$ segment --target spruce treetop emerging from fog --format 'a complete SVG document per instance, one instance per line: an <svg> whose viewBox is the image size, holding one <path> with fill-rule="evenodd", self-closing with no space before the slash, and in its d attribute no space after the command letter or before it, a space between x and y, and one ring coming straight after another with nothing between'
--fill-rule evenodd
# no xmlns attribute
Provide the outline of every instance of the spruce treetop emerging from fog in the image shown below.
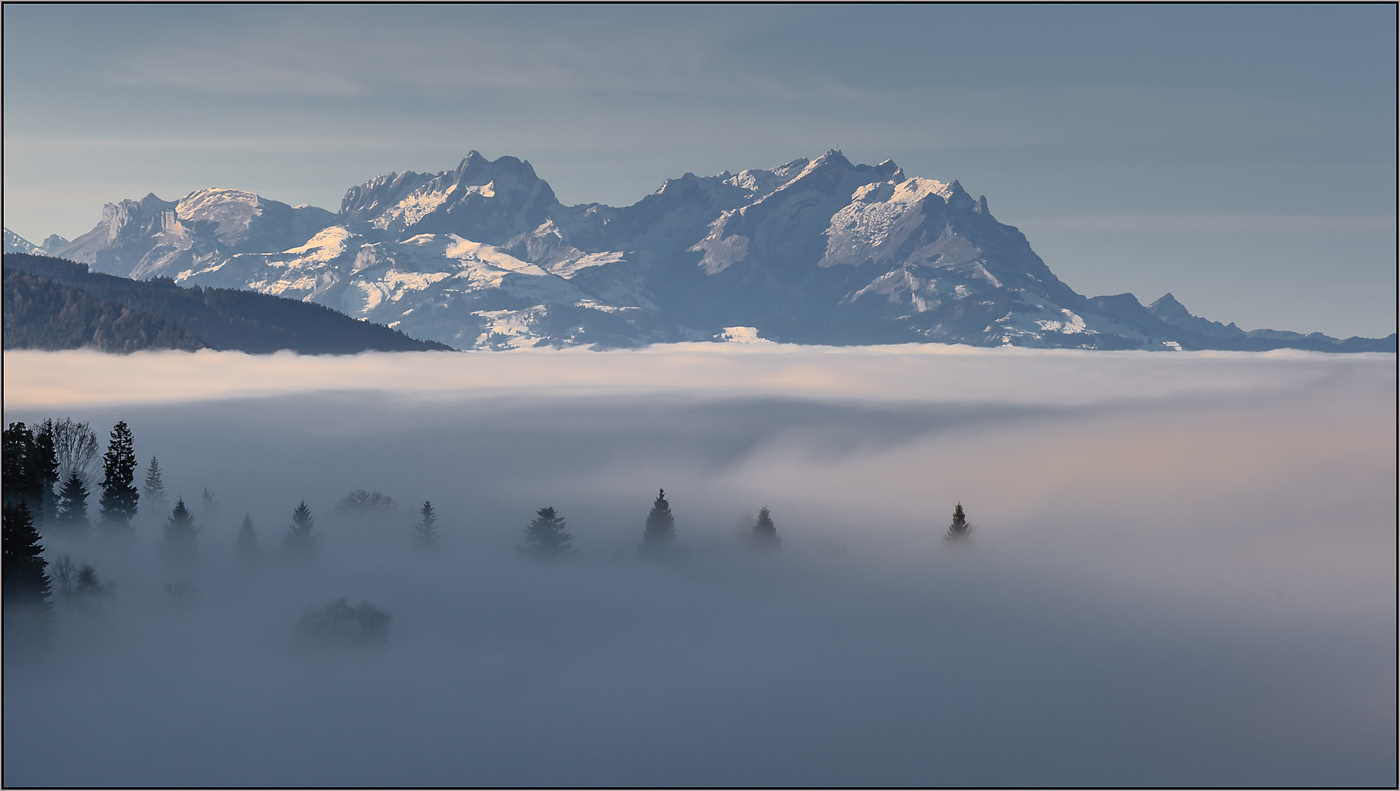
<svg viewBox="0 0 1400 791"><path fill-rule="evenodd" d="M751 540L754 546L763 549L772 550L777 549L780 543L775 524L771 517L768 507L764 506L760 510L757 518L751 530Z"/></svg>
<svg viewBox="0 0 1400 791"><path fill-rule="evenodd" d="M318 546L319 535L313 533L314 522L309 508L303 499L294 511L292 521L283 537L281 545L283 555L290 559L300 561L308 561L314 556Z"/></svg>
<svg viewBox="0 0 1400 791"><path fill-rule="evenodd" d="M430 502L425 500L420 510L421 519L414 529L415 536L421 547L430 548L436 544L439 536L435 526L437 518Z"/></svg>
<svg viewBox="0 0 1400 791"><path fill-rule="evenodd" d="M551 558L572 555L577 551L571 545L571 535L565 530L566 522L551 506L538 509L536 518L525 529L525 541L518 549L532 556Z"/></svg>
<svg viewBox="0 0 1400 791"><path fill-rule="evenodd" d="M664 553L670 546L675 538L674 517L664 494L664 489L660 489L646 520L643 538L640 548L641 555L654 556Z"/></svg>
<svg viewBox="0 0 1400 791"><path fill-rule="evenodd" d="M165 562L177 565L190 565L196 561L198 550L197 541L200 530L194 523L194 518L185 505L182 498L178 498L177 503L165 525L161 553Z"/></svg>
<svg viewBox="0 0 1400 791"><path fill-rule="evenodd" d="M951 543L963 541L971 536L972 526L967 520L963 507L960 502L956 506L951 523L944 538L945 542Z"/></svg>

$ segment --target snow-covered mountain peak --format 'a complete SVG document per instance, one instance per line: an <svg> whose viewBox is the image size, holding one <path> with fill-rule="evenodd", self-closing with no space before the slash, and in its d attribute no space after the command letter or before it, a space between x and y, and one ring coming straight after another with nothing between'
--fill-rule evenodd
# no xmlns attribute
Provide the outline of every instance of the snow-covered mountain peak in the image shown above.
<svg viewBox="0 0 1400 791"><path fill-rule="evenodd" d="M45 251L40 247L32 243L7 228L3 228L3 253L18 253L36 255L46 255Z"/></svg>
<svg viewBox="0 0 1400 791"><path fill-rule="evenodd" d="M174 214L182 221L211 221L217 224L217 234L245 231L254 218L262 214L262 200L254 193L233 189L207 188L192 192L177 201Z"/></svg>

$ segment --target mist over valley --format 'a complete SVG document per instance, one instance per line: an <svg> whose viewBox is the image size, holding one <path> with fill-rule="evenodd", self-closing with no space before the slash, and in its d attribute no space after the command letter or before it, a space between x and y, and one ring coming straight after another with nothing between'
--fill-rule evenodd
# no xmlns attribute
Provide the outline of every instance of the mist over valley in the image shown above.
<svg viewBox="0 0 1400 791"><path fill-rule="evenodd" d="M1186 785L1361 785L1393 783L1395 759L1395 377L1391 355L1045 352L897 347L870 349L705 344L635 352L421 353L306 358L229 353L6 353L6 423L72 416L99 431L125 420L143 471L158 456L168 500L159 512L142 502L129 543L103 542L94 499L91 538L43 532L46 559L92 565L112 594L84 607L57 596L51 647L30 657L6 642L4 771L6 785ZM341 599L389 616L382 643L308 642L307 619ZM182 496L199 528L195 563L174 568L160 549L175 497ZM533 559L519 549L544 506L565 520L574 555ZM320 543L310 563L285 560L279 547L304 500ZM674 542L662 558L638 552L660 488L674 517ZM237 562L243 515L252 519L264 563L252 569ZM439 541L425 553L414 536L423 501L432 501ZM749 536L764 506L776 528L777 550L757 551ZM395 507L345 509L356 490L391 497ZM968 540L947 541L955 504L966 509Z"/></svg>

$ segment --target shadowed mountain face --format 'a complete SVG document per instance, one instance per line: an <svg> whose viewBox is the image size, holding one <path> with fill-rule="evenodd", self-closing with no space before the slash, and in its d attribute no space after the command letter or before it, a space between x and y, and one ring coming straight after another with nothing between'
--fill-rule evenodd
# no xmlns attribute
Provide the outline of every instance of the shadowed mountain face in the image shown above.
<svg viewBox="0 0 1400 791"><path fill-rule="evenodd" d="M498 349L534 345L624 347L660 342L737 338L837 345L912 342L1120 349L1265 349L1285 346L1330 351L1395 351L1395 340L1337 339L1271 331L1247 332L1193 316L1169 295L1146 308L1132 295L1086 299L1058 280L1018 230L994 219L985 198L974 198L957 183L908 176L894 163L855 165L835 151L768 169L704 177L686 174L629 207L564 206L528 163L510 156L491 161L473 151L453 171L383 175L347 191L338 215L311 207L293 207L238 190L205 189L170 203L154 196L108 205L97 228L48 252L92 265L94 270L140 279L161 276L192 284L257 291L311 302L460 348Z"/></svg>

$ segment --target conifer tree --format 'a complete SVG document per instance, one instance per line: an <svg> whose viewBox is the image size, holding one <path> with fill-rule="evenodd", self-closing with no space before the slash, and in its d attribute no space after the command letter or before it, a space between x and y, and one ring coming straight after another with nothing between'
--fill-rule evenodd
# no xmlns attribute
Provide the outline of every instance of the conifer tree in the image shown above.
<svg viewBox="0 0 1400 791"><path fill-rule="evenodd" d="M74 533L86 531L90 524L87 515L87 502L88 494L87 487L77 469L71 471L59 494L56 507L55 524L61 529Z"/></svg>
<svg viewBox="0 0 1400 791"><path fill-rule="evenodd" d="M751 532L752 543L757 547L764 549L776 549L780 543L775 524L772 520L768 507L764 506L760 510Z"/></svg>
<svg viewBox="0 0 1400 791"><path fill-rule="evenodd" d="M35 448L34 471L38 478L40 499L33 506L33 517L36 524L52 518L56 505L54 487L59 479L59 466L51 420L46 420L35 434Z"/></svg>
<svg viewBox="0 0 1400 791"><path fill-rule="evenodd" d="M46 566L39 534L35 528L27 502L23 500L16 505L6 505L3 509L3 573L3 598L5 606L30 604L48 607L51 591L50 582L45 572Z"/></svg>
<svg viewBox="0 0 1400 791"><path fill-rule="evenodd" d="M576 552L571 543L571 536L566 530L566 522L551 506L538 509L536 518L526 527L524 544L518 547L519 550L533 556L551 558L567 556Z"/></svg>
<svg viewBox="0 0 1400 791"><path fill-rule="evenodd" d="M134 454L132 433L125 422L121 421L114 426L109 439L108 449L103 458L104 477L101 485L100 512L102 521L116 529L125 530L136 515L139 493L133 482L138 463Z"/></svg>
<svg viewBox="0 0 1400 791"><path fill-rule="evenodd" d="M161 548L161 556L169 563L179 565L190 565L197 561L198 555L197 541L199 530L194 523L194 518L185 505L182 497L177 499L177 503L166 523Z"/></svg>
<svg viewBox="0 0 1400 791"><path fill-rule="evenodd" d="M164 488L160 466L156 457L152 456L145 478L143 494L151 504L157 507L162 506L166 499L166 493Z"/></svg>
<svg viewBox="0 0 1400 791"><path fill-rule="evenodd" d="M640 549L642 556L657 556L665 553L675 539L674 518L669 505L664 495L664 489L661 488L648 516Z"/></svg>
<svg viewBox="0 0 1400 791"><path fill-rule="evenodd" d="M202 494L202 516L207 522L211 522L217 519L220 514L220 508L212 493L206 487Z"/></svg>
<svg viewBox="0 0 1400 791"><path fill-rule="evenodd" d="M33 496L29 490L33 476L32 459L34 452L34 439L32 433L23 422L15 422L8 425L3 431L3 500L6 507L17 504L23 500Z"/></svg>
<svg viewBox="0 0 1400 791"><path fill-rule="evenodd" d="M318 546L319 536L313 533L314 522L309 508L303 500L294 511L292 521L283 537L281 546L283 554L290 559L305 561L313 557Z"/></svg>
<svg viewBox="0 0 1400 791"><path fill-rule="evenodd" d="M58 476L51 433L44 431L42 423L38 432L31 431L23 422L15 422L3 430L3 502L10 505L17 505L22 501L27 501L32 520L37 524L45 519L45 509L52 506L53 492L52 487Z"/></svg>
<svg viewBox="0 0 1400 791"><path fill-rule="evenodd" d="M435 526L437 518L429 501L425 501L420 511L421 521L414 527L415 535L420 545L426 548L430 548L435 545L438 538L438 533Z"/></svg>
<svg viewBox="0 0 1400 791"><path fill-rule="evenodd" d="M21 499L17 505L4 505L0 531L3 554L3 568L4 638L7 645L29 642L47 637L52 618L50 582L45 572L46 562L42 555L43 549L26 500Z"/></svg>
<svg viewBox="0 0 1400 791"><path fill-rule="evenodd" d="M955 508L952 521L944 538L945 542L952 543L961 541L970 537L972 530L972 526L966 519L966 515L959 501Z"/></svg>
<svg viewBox="0 0 1400 791"><path fill-rule="evenodd" d="M3 500L6 505L16 505L27 500L33 505L39 502L41 495L36 464L37 449L33 433L23 422L10 423L3 431Z"/></svg>
<svg viewBox="0 0 1400 791"><path fill-rule="evenodd" d="M262 554L258 544L258 539L254 525L250 515L245 515L237 537L237 560L240 565L247 566L254 566L260 563L262 559Z"/></svg>

